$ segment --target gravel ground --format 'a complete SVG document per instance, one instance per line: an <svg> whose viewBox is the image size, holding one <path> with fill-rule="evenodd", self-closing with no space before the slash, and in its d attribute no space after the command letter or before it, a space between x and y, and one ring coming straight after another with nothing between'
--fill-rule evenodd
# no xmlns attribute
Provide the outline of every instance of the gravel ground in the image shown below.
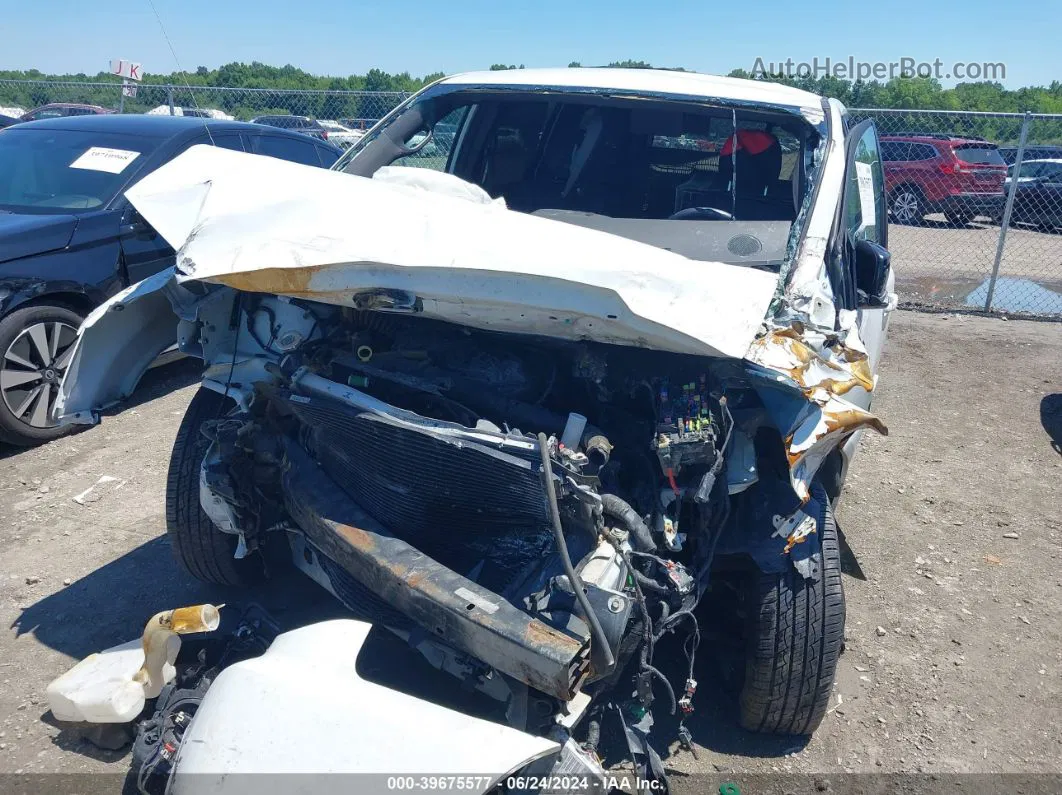
<svg viewBox="0 0 1062 795"><path fill-rule="evenodd" d="M696 716L688 723L698 744L698 756L674 749L667 761L677 790L705 791L703 777L764 782L755 775L788 774L794 777L784 791L877 791L866 783L883 777L844 778L850 773L1015 774L1062 773L1062 565L1062 324L898 312L892 324L875 409L890 427L889 437L868 436L853 467L838 518L846 537L847 644L829 714L809 743L747 734L736 727L734 700L715 682L710 661L702 664ZM197 386L194 366L185 361L150 373L132 405L95 428L33 450L0 449L0 620L0 772L125 773L129 759L124 752L106 752L68 737L52 724L43 694L48 682L91 651L137 636L145 618L159 609L229 596L193 582L176 572L164 534L163 493L169 450L184 408ZM294 579L283 589L257 595L289 623L336 609L315 587ZM118 776L97 778L116 793ZM765 783L741 791L774 791ZM711 659L710 643L700 657Z"/></svg>
<svg viewBox="0 0 1062 795"><path fill-rule="evenodd" d="M982 218L958 228L946 221L942 215L929 215L920 226L890 224L888 242L902 300L916 305L963 306L969 298L973 307L982 308L987 295L987 281L993 269L1000 228ZM1027 226L1017 225L1009 228L1000 269L993 304L999 311L1037 314L1060 313L1062 305L1062 234L1037 230Z"/></svg>

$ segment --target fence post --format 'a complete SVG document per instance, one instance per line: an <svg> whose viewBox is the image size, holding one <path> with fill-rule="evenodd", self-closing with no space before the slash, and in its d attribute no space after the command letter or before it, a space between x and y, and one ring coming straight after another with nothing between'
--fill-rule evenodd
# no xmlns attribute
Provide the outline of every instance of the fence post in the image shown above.
<svg viewBox="0 0 1062 795"><path fill-rule="evenodd" d="M173 88L172 84L167 86L167 97L169 109L169 113L171 116L175 115L174 102L174 95Z"/></svg>
<svg viewBox="0 0 1062 795"><path fill-rule="evenodd" d="M1005 242L1010 222L1026 144L1030 119L1030 114L1027 110L1024 116L1020 134L1019 142L1001 223L994 262L989 282L984 311L990 312L996 284L1004 250Z"/></svg>
<svg viewBox="0 0 1062 795"><path fill-rule="evenodd" d="M118 114L124 114L125 94L124 85L121 85L119 89L119 101Z"/></svg>

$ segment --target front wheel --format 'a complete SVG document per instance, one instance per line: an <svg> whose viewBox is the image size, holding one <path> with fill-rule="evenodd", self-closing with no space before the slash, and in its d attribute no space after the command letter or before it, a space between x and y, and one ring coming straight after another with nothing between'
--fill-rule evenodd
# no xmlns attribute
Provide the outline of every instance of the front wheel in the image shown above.
<svg viewBox="0 0 1062 795"><path fill-rule="evenodd" d="M191 400L178 431L171 455L166 488L166 514L167 534L179 567L197 579L208 583L232 586L248 586L263 580L264 568L258 555L235 559L238 536L218 529L202 509L200 502L200 469L210 443L200 430L204 423L217 418L234 404L227 397L202 387Z"/></svg>
<svg viewBox="0 0 1062 795"><path fill-rule="evenodd" d="M0 441L20 446L31 446L52 440L69 432L71 428L59 426L52 415L63 374L69 362L82 318L76 313L64 307L49 305L38 305L15 310L0 321Z"/></svg>
<svg viewBox="0 0 1062 795"><path fill-rule="evenodd" d="M820 537L822 564L818 580L806 580L790 565L781 573L757 574L748 586L747 640L745 681L740 698L741 725L755 732L794 735L811 735L823 719L831 694L837 662L844 642L845 605L841 575L839 547L836 527L828 500L821 489L815 498L823 507L818 526Z"/></svg>

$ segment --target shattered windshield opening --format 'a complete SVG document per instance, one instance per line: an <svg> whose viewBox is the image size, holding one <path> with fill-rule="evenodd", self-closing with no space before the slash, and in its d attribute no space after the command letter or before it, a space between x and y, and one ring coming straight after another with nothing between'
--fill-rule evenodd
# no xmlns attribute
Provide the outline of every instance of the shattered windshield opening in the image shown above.
<svg viewBox="0 0 1062 795"><path fill-rule="evenodd" d="M818 133L800 117L768 109L708 107L679 102L533 92L504 94L464 91L426 96L403 109L354 148L339 168L368 177L384 165L412 166L448 172L477 185L513 210L586 226L674 251L693 259L736 262L778 270L785 255L786 243L809 182L806 156L818 143Z"/></svg>

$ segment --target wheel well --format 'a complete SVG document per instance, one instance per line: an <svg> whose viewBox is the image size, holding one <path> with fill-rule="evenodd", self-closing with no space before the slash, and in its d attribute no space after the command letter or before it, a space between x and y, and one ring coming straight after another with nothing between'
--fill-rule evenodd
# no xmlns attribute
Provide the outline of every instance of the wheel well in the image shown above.
<svg viewBox="0 0 1062 795"><path fill-rule="evenodd" d="M58 292L41 295L17 305L15 309L19 309L37 306L59 306L75 312L84 317L97 305L86 294L71 292Z"/></svg>
<svg viewBox="0 0 1062 795"><path fill-rule="evenodd" d="M905 182L896 186L890 191L889 196L891 198L897 194L902 189L907 189L917 194L920 198L924 200L925 196L924 192L917 183L909 182Z"/></svg>

